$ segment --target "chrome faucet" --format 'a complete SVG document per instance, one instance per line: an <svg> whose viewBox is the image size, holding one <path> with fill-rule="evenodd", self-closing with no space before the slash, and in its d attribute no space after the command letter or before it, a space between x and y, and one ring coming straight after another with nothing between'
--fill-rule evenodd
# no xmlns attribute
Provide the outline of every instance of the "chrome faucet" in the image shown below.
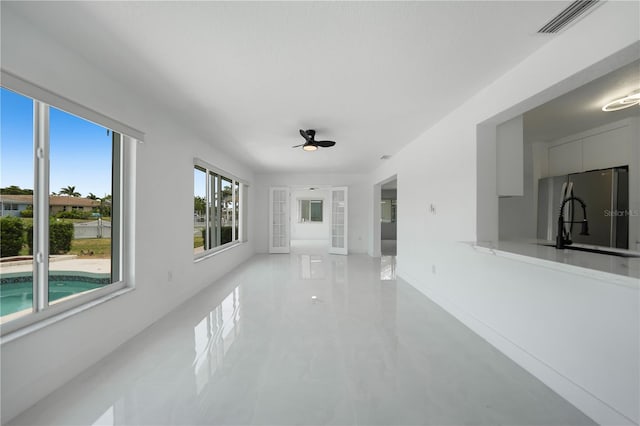
<svg viewBox="0 0 640 426"><path fill-rule="evenodd" d="M569 223L581 223L581 230L580 235L589 236L588 223L586 209L586 205L582 199L575 196L571 196L564 199L560 208L558 220L558 226L556 240L556 248L561 249L568 245L572 244L569 231L565 233L564 224ZM573 200L577 201L581 204L583 212L583 221L572 221L574 220L566 221L564 219L564 208L566 203Z"/></svg>

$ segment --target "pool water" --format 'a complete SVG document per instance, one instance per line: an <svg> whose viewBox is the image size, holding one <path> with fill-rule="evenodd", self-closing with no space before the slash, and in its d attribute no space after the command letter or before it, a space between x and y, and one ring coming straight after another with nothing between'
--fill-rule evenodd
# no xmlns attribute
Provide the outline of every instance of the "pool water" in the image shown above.
<svg viewBox="0 0 640 426"><path fill-rule="evenodd" d="M32 281L24 281L26 282L6 283L0 284L0 316L6 315L26 309L30 309L32 306L33 292L32 294L33 286ZM49 298L50 302L79 293L103 287L104 284L86 282L72 280L74 281L51 281L49 284Z"/></svg>

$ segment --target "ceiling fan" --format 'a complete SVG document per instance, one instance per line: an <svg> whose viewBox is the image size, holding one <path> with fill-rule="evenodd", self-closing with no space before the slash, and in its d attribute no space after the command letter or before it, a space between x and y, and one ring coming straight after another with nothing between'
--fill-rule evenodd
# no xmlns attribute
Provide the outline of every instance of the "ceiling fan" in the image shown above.
<svg viewBox="0 0 640 426"><path fill-rule="evenodd" d="M301 136L305 139L306 143L293 146L293 148L300 147L302 146L303 150L308 151L314 151L318 149L318 147L330 147L335 146L336 142L327 140L323 141L318 141L314 140L316 131L312 129L304 130L300 129L299 131Z"/></svg>

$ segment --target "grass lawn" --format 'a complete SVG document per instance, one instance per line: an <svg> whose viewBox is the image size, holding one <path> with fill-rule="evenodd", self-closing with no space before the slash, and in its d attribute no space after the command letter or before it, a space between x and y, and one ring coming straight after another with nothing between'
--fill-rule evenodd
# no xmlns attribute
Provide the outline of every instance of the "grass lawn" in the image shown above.
<svg viewBox="0 0 640 426"><path fill-rule="evenodd" d="M204 246L204 239L200 236L194 236L194 248L200 247Z"/></svg>
<svg viewBox="0 0 640 426"><path fill-rule="evenodd" d="M96 218L90 218L86 219L58 219L65 222L80 223L95 221L98 219ZM33 224L33 218L20 218L22 221L25 227ZM102 217L103 221L106 221L110 222L112 218L108 217Z"/></svg>
<svg viewBox="0 0 640 426"><path fill-rule="evenodd" d="M73 239L71 245L71 249L67 254L77 255L80 258L111 258L111 238L96 238L94 239ZM25 243L22 248L19 255L29 256L28 247Z"/></svg>
<svg viewBox="0 0 640 426"><path fill-rule="evenodd" d="M111 238L95 238L93 239L76 239L72 240L71 249L68 254L77 255L82 258L111 258Z"/></svg>

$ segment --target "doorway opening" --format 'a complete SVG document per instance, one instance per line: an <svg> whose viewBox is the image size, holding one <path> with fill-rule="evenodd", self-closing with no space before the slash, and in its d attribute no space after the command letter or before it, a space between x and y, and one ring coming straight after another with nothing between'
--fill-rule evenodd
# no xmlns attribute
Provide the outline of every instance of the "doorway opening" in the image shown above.
<svg viewBox="0 0 640 426"><path fill-rule="evenodd" d="M379 182L373 186L373 219L372 236L369 255L373 257L390 256L396 256L397 252L397 222L398 218L397 203L397 174L390 177Z"/></svg>
<svg viewBox="0 0 640 426"><path fill-rule="evenodd" d="M395 256L397 253L397 179L392 180L381 185L381 199L380 203L381 209L380 231L381 241L381 256Z"/></svg>
<svg viewBox="0 0 640 426"><path fill-rule="evenodd" d="M330 234L329 221L329 204L330 188L319 186L307 186L303 187L291 187L290 198L290 221L291 225L290 240L291 252L317 252L324 253L328 251Z"/></svg>
<svg viewBox="0 0 640 426"><path fill-rule="evenodd" d="M269 235L269 253L287 253L293 252L315 253L348 254L348 187L320 186L311 186L270 187Z"/></svg>

